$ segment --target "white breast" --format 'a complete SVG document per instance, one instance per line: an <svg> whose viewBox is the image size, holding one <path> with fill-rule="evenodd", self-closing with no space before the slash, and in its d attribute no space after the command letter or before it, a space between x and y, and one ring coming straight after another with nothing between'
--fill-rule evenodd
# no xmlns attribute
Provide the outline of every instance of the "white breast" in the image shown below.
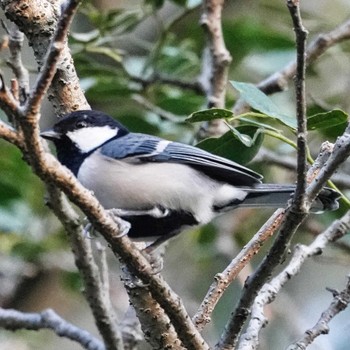
<svg viewBox="0 0 350 350"><path fill-rule="evenodd" d="M116 160L103 156L96 151L84 161L78 172L78 178L84 186L93 191L95 195L105 208L118 208L128 210L148 209L157 205L176 210L184 210L194 213L199 222L205 223L211 220L214 215L212 209L213 205L222 203L237 197L243 199L246 193L229 185L220 183L183 164L167 163L146 163L134 164Z"/></svg>

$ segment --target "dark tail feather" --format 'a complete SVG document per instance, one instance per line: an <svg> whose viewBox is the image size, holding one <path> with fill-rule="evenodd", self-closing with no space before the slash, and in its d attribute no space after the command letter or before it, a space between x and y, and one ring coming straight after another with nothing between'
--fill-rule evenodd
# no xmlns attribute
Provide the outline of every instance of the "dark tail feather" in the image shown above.
<svg viewBox="0 0 350 350"><path fill-rule="evenodd" d="M259 184L258 184L253 188L248 188L248 194L244 201L238 205L241 207L275 207L273 208L285 207L288 201L291 197L295 189L294 185ZM315 213L321 213L325 211L334 210L338 209L339 205L337 200L340 198L340 194L332 189L328 188L324 188L312 204L311 211Z"/></svg>

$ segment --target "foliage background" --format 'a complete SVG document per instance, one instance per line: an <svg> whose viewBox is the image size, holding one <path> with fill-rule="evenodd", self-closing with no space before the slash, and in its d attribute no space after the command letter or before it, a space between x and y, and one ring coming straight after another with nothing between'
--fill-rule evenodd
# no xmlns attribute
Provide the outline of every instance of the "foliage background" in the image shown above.
<svg viewBox="0 0 350 350"><path fill-rule="evenodd" d="M170 139L188 143L197 143L199 125L184 122L185 118L193 112L207 107L205 97L194 86L201 69L204 39L199 23L200 10L198 1L148 1L144 4L137 1L84 3L71 31L70 44L82 85L93 108L102 110L117 118L133 131L149 133ZM27 311L38 311L47 307L53 308L64 317L82 327L97 333L85 301L81 294L81 285L61 226L45 206L43 186L20 158L19 152L10 145L0 140L0 305ZM216 272L220 271L259 228L269 215L269 210L237 210L207 226L184 233L170 243L165 261L164 275L176 292L182 296L190 312L195 312ZM294 35L289 14L283 1L241 1L230 1L225 8L224 29L226 44L233 58L229 79L255 83L284 66L295 56ZM298 277L292 280L269 309L270 324L263 333L262 348L269 349L283 348L297 337L307 326L312 326L331 299L326 287L339 288L343 285L349 263L349 240L346 236L341 247L337 246L329 247L322 256L308 262ZM338 108L349 111L350 43L346 42L330 49L308 70L307 79L309 112ZM315 0L302 3L302 16L311 40L319 33L330 30L348 18L350 4L346 1ZM75 348L74 344L58 338L47 330L36 333L23 331L14 334L0 331L1 349L42 349ZM216 309L213 322L206 330L209 339L216 339L236 301L246 276L263 257L264 249L230 288ZM310 349L347 349L350 339L350 315L347 309L332 322L330 335L318 339ZM314 236L340 215L340 211L311 217L295 237L295 241L310 242ZM264 175L267 182L295 182L295 172L253 160L249 166ZM118 268L114 259L110 263L112 300L121 316L129 303L119 280ZM324 139L334 140L344 125L318 132L310 132L310 145L315 155ZM266 136L262 146L284 158L296 156L294 150L286 144ZM293 88L271 97L284 113L294 115ZM43 129L52 123L54 119L48 103L43 110ZM229 86L226 107L230 108L239 95ZM26 61L35 74L31 50L26 48ZM174 80L171 84L153 80L153 76ZM6 50L3 50L2 69L6 72ZM180 87L178 81L186 81L187 88ZM282 128L277 123L271 126Z"/></svg>

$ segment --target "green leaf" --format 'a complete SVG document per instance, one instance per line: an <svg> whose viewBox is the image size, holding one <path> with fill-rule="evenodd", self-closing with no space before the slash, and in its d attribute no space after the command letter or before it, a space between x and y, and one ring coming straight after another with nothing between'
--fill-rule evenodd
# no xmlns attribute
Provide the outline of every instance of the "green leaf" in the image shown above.
<svg viewBox="0 0 350 350"><path fill-rule="evenodd" d="M185 119L188 122L194 123L195 122L199 122L210 121L216 119L226 119L230 118L234 116L233 112L229 110L216 108L210 108L212 109L207 109L199 111L192 113L189 117Z"/></svg>
<svg viewBox="0 0 350 350"><path fill-rule="evenodd" d="M246 124L251 125L268 130L269 130L273 131L277 133L281 133L281 130L280 130L269 125L264 123L259 122L253 119L250 119L243 117L242 118L243 114L242 116L235 117L242 123L242 125ZM260 117L267 117L266 115L255 113L251 112L253 113L247 113L243 115L245 116L249 116L252 115Z"/></svg>
<svg viewBox="0 0 350 350"><path fill-rule="evenodd" d="M324 129L334 127L334 126L342 124L346 122L348 117L348 114L343 111L339 109L334 110L322 113L318 113L307 118L307 126L308 130Z"/></svg>
<svg viewBox="0 0 350 350"><path fill-rule="evenodd" d="M236 128L232 128L222 136L218 138L208 138L197 144L197 147L226 158L241 164L247 163L255 157L262 143L264 136L264 129L263 129L248 125L244 125Z"/></svg>
<svg viewBox="0 0 350 350"><path fill-rule="evenodd" d="M297 126L295 119L280 112L279 108L261 91L255 86L253 84L234 81L230 81L234 88L239 91L241 96L251 107L260 112L265 114L270 117L295 130Z"/></svg>

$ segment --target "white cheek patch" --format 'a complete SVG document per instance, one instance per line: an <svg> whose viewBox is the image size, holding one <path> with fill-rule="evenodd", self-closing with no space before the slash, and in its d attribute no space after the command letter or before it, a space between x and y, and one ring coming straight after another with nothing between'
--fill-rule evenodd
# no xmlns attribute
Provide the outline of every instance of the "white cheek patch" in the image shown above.
<svg viewBox="0 0 350 350"><path fill-rule="evenodd" d="M100 146L107 141L112 138L116 136L119 130L120 129L114 128L109 127L111 126L104 126L98 127L94 127L87 127L68 132L67 131L67 135L76 146L84 153L90 152L92 150Z"/></svg>

